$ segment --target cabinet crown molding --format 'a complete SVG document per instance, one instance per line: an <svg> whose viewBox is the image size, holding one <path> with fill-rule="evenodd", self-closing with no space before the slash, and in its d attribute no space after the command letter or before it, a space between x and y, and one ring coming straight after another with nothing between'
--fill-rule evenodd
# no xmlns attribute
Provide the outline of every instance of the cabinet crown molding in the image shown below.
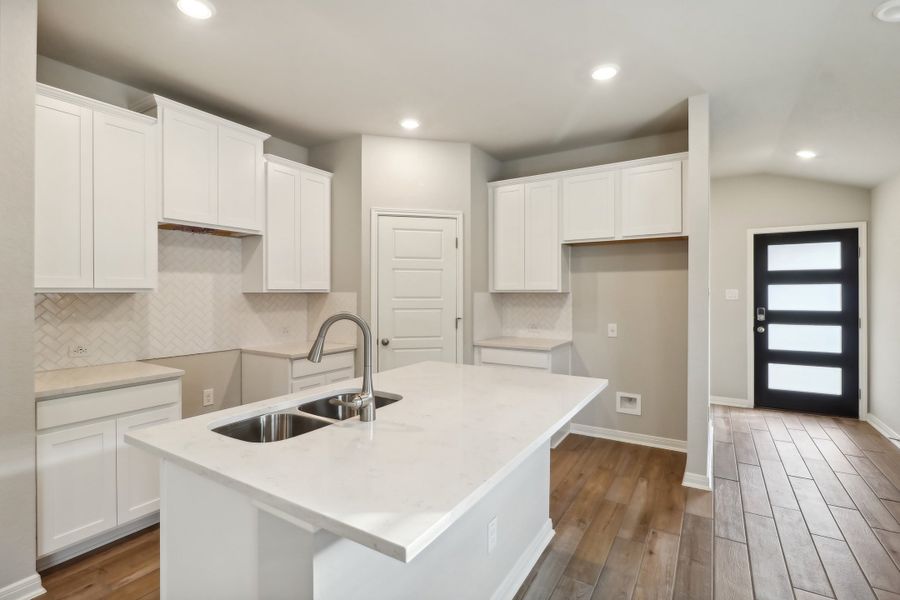
<svg viewBox="0 0 900 600"><path fill-rule="evenodd" d="M143 100L131 106L132 110L144 113L154 108L161 108L170 107L189 114L195 117L216 123L242 132L250 136L256 137L262 140L270 138L271 134L266 133L196 108L177 102L156 94L150 94Z"/></svg>
<svg viewBox="0 0 900 600"><path fill-rule="evenodd" d="M551 178L593 174L609 170L614 170L641 166L674 161L686 161L689 157L688 151L670 154L643 158L626 161L596 165L567 170L550 172L528 176L488 182L488 189L515 184L522 184L541 181Z"/></svg>
<svg viewBox="0 0 900 600"><path fill-rule="evenodd" d="M108 114L119 116L135 120L144 122L151 125L156 123L156 118L145 114L88 97L72 92L41 83L36 83L36 94L42 96L56 99L72 103L87 108Z"/></svg>
<svg viewBox="0 0 900 600"><path fill-rule="evenodd" d="M285 167L299 170L320 175L324 177L331 178L333 177L333 173L288 159L271 154L264 154L265 162L279 165Z"/></svg>

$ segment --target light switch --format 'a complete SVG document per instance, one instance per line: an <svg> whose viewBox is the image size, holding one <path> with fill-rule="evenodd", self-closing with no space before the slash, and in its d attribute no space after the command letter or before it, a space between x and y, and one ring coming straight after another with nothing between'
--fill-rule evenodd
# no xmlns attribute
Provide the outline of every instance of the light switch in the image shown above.
<svg viewBox="0 0 900 600"><path fill-rule="evenodd" d="M739 289L735 289L725 289L725 300L739 300Z"/></svg>
<svg viewBox="0 0 900 600"><path fill-rule="evenodd" d="M613 338L617 337L617 324L615 323L609 323L607 326L608 337Z"/></svg>

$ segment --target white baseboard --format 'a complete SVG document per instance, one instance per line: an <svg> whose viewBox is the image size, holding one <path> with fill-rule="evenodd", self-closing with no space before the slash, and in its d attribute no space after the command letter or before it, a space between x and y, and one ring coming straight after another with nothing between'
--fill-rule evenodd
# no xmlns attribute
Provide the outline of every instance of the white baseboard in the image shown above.
<svg viewBox="0 0 900 600"><path fill-rule="evenodd" d="M723 406L743 408L753 408L753 402L749 400L745 399L721 396L710 396L710 403Z"/></svg>
<svg viewBox="0 0 900 600"><path fill-rule="evenodd" d="M0 600L30 600L46 593L46 590L42 587L40 576L36 573L30 576L6 586L0 589Z"/></svg>
<svg viewBox="0 0 900 600"><path fill-rule="evenodd" d="M569 434L571 430L571 423L568 423L551 436L551 448L556 448Z"/></svg>
<svg viewBox="0 0 900 600"><path fill-rule="evenodd" d="M900 435L880 419L871 413L867 413L865 420L873 426L876 430L900 448Z"/></svg>
<svg viewBox="0 0 900 600"><path fill-rule="evenodd" d="M682 452L686 452L686 441L648 435L575 423L569 424L571 433L629 443Z"/></svg>
<svg viewBox="0 0 900 600"><path fill-rule="evenodd" d="M683 479L682 485L686 487L694 488L707 491L712 491L712 486L709 477L705 474L685 472Z"/></svg>
<svg viewBox="0 0 900 600"><path fill-rule="evenodd" d="M37 569L41 571L64 562L156 524L160 519L158 511L145 516L90 538L86 540L72 545L50 554L40 557L37 561ZM4 600L1 595L0 600Z"/></svg>
<svg viewBox="0 0 900 600"><path fill-rule="evenodd" d="M492 595L490 600L510 600L514 597L545 549L552 539L555 533L552 527L552 522L549 517L538 533L517 561L513 567Z"/></svg>

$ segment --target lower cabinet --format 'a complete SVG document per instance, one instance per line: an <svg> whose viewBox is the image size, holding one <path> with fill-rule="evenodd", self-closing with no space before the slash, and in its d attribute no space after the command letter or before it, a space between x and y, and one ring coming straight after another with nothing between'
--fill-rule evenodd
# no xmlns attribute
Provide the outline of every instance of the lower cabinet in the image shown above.
<svg viewBox="0 0 900 600"><path fill-rule="evenodd" d="M39 401L36 439L37 487L38 556L43 557L111 530L159 510L159 460L124 442L127 432L181 419L181 385L179 379L143 385Z"/></svg>
<svg viewBox="0 0 900 600"><path fill-rule="evenodd" d="M353 379L355 375L355 350L349 350L325 355L320 363L312 363L305 358L265 355L244 351L242 355L242 405L345 380Z"/></svg>
<svg viewBox="0 0 900 600"><path fill-rule="evenodd" d="M571 349L570 344L564 344L545 349L535 349L505 348L485 346L483 347L476 344L474 361L475 365L492 366L531 370L537 370L561 374L570 374L571 368Z"/></svg>

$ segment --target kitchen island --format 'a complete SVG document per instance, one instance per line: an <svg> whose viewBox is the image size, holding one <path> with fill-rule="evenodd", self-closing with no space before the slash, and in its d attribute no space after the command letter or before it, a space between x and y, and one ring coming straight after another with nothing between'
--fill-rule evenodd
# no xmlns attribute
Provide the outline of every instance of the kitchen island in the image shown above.
<svg viewBox="0 0 900 600"><path fill-rule="evenodd" d="M422 599L466 599L511 598L554 534L549 517L549 438L608 385L605 380L501 368L429 362L375 374L375 390L403 396L402 400L378 409L375 422L364 423L355 418L333 423L297 437L270 443L251 443L227 437L211 430L248 417L287 409L343 391L358 390L358 381L334 384L139 431L126 435L126 441L161 457L161 586L163 598Z"/></svg>

